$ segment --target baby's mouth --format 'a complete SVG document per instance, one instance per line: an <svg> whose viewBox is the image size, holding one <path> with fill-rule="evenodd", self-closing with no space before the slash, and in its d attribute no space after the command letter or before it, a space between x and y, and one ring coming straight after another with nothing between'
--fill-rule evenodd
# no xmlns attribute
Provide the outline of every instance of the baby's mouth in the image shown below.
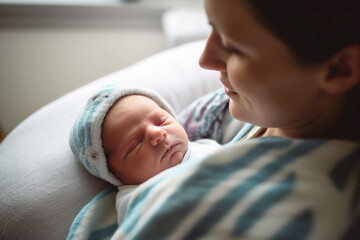
<svg viewBox="0 0 360 240"><path fill-rule="evenodd" d="M164 153L161 159L162 160L168 156L175 152L176 149L179 144L175 144L173 145L168 148L167 149Z"/></svg>

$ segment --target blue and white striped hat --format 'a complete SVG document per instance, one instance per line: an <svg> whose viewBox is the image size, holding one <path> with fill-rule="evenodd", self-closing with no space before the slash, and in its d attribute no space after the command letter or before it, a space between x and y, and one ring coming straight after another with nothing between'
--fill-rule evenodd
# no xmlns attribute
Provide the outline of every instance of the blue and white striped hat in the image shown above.
<svg viewBox="0 0 360 240"><path fill-rule="evenodd" d="M115 185L122 185L123 183L110 172L108 168L107 161L103 148L101 136L102 126L103 121L108 111L111 107L119 98L130 95L142 95L150 98L158 104L162 108L174 116L177 116L171 106L158 94L154 91L148 89L138 88L121 88L116 85L111 85L103 88L92 96L87 102L85 107L76 121L71 132L69 142L72 151L81 164L83 164L88 171L95 176L99 177Z"/></svg>

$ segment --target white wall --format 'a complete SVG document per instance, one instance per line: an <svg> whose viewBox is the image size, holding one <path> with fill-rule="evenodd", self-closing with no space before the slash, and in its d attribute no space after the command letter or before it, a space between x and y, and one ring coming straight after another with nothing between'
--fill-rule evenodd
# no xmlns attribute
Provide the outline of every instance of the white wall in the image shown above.
<svg viewBox="0 0 360 240"><path fill-rule="evenodd" d="M38 28L32 28L21 29L0 29L0 124L3 131L7 133L12 130L15 126L32 113L53 100L76 88L112 72L125 67L157 52L164 50L167 45L164 35L160 29L153 28L149 29L123 29L119 28L109 29L81 28L77 29L71 28L54 28L50 29Z"/></svg>

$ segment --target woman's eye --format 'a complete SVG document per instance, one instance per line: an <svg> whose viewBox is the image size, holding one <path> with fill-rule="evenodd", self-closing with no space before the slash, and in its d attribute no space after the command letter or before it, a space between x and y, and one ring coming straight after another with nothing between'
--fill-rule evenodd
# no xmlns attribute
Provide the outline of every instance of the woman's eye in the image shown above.
<svg viewBox="0 0 360 240"><path fill-rule="evenodd" d="M228 53L239 54L240 52L236 49L231 47L223 46L222 46L224 50L228 52Z"/></svg>

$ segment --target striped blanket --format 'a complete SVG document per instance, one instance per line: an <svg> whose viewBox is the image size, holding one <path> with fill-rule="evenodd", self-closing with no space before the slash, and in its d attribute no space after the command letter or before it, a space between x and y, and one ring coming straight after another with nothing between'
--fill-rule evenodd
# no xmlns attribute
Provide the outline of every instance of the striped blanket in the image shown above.
<svg viewBox="0 0 360 240"><path fill-rule="evenodd" d="M356 143L340 141L297 140L278 137L265 137L229 145L202 161L186 164L163 173L140 186L134 194L126 215L125 220L115 233L112 239L310 239L319 240L344 239L359 239L360 234L359 201L360 192L359 175L360 146Z"/></svg>

